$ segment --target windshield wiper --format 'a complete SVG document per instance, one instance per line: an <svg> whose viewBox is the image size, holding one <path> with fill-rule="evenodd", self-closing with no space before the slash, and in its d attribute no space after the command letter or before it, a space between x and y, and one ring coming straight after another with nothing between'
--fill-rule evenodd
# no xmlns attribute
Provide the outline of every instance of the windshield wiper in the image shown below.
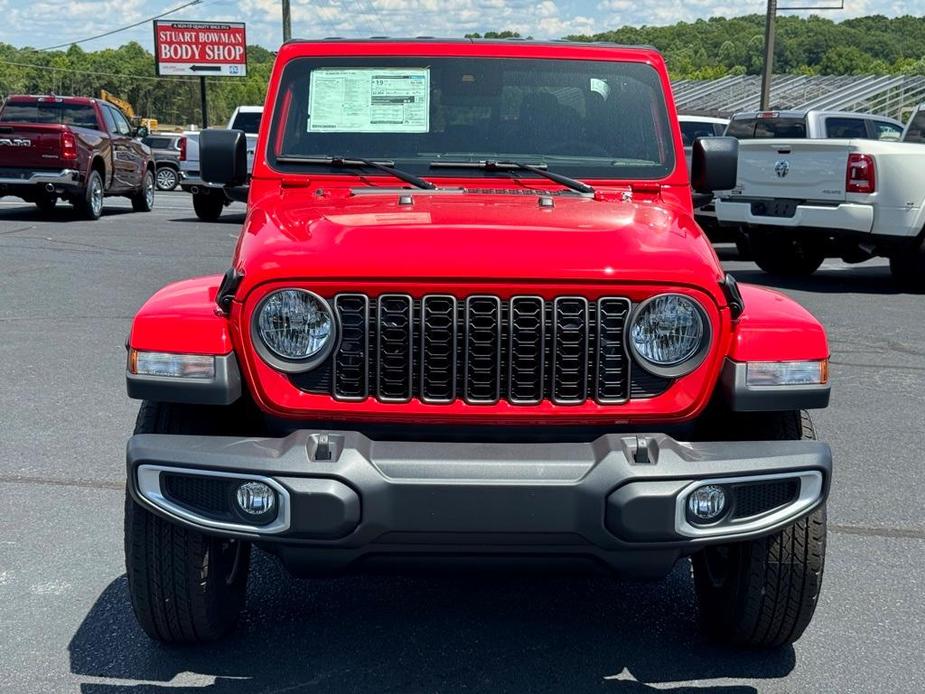
<svg viewBox="0 0 925 694"><path fill-rule="evenodd" d="M375 161L367 159L337 156L310 156L282 155L277 157L278 162L291 164L314 165L322 165L347 168L354 167L362 167L375 169L383 172L421 189L432 190L438 188L435 184L404 171L394 168L394 162L386 160Z"/></svg>
<svg viewBox="0 0 925 694"><path fill-rule="evenodd" d="M548 170L548 166L544 164L535 164L513 161L494 161L490 160L474 161L441 161L430 162L431 168L469 168L496 171L527 170L583 194L594 194L594 188L586 183Z"/></svg>

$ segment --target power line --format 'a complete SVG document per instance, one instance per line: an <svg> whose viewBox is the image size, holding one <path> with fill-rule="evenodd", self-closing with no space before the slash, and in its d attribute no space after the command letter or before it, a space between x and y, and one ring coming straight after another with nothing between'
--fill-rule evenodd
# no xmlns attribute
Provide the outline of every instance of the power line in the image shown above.
<svg viewBox="0 0 925 694"><path fill-rule="evenodd" d="M142 80L171 81L175 81L191 83L195 78L173 77L166 76L162 77L139 75L124 73L120 73L93 71L82 69L54 67L50 66L12 61L0 60L0 64L31 68L43 70L78 73L97 76L120 77Z"/></svg>
<svg viewBox="0 0 925 694"><path fill-rule="evenodd" d="M44 48L36 49L40 51L47 51L87 42L108 36L137 27L160 18L177 12L191 6L200 4L203 0L191 0L184 4L154 16L145 19L129 25L79 40L67 42Z"/></svg>

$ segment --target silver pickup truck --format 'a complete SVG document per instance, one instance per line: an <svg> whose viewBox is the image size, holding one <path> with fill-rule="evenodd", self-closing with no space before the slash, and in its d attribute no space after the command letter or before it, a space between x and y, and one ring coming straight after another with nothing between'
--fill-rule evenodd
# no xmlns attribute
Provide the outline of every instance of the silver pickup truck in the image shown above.
<svg viewBox="0 0 925 694"><path fill-rule="evenodd" d="M203 182L201 178L199 155L199 132L187 132L187 160L180 166L185 176L180 187L193 195L194 209L198 218L204 221L214 221L219 218L224 208L234 200L246 202L247 187L236 189L226 189ZM228 129L240 130L245 133L247 141L248 176L253 168L257 136L263 111L263 106L240 106L234 111L227 125Z"/></svg>

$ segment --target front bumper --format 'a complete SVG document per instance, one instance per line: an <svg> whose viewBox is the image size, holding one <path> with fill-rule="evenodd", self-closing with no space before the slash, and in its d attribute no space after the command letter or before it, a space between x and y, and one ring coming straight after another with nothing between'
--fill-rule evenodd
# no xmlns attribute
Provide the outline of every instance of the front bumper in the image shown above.
<svg viewBox="0 0 925 694"><path fill-rule="evenodd" d="M283 438L247 438L142 434L131 437L127 452L129 491L138 502L169 520L213 534L262 542L297 573L327 572L398 559L415 560L443 557L595 560L628 575L655 576L667 574L677 559L707 544L749 539L773 532L818 507L827 498L832 462L828 445L810 441L683 443L664 435L605 435L590 443L528 444L448 443L376 441L356 432L299 430ZM165 480L171 475L218 480L263 480L276 490L278 514L263 526L209 516L171 497ZM799 490L786 504L752 517L733 518L736 504L724 520L711 526L693 526L685 513L686 494L694 487L713 480L733 490L746 483L763 484L781 480Z"/></svg>
<svg viewBox="0 0 925 694"><path fill-rule="evenodd" d="M723 224L758 226L772 226L792 228L816 228L837 231L850 231L868 233L872 231L874 220L874 209L871 205L855 203L845 203L830 205L814 205L810 203L797 204L793 217L777 217L752 214L752 200L740 200L732 199L717 199L715 203L716 215L719 222Z"/></svg>

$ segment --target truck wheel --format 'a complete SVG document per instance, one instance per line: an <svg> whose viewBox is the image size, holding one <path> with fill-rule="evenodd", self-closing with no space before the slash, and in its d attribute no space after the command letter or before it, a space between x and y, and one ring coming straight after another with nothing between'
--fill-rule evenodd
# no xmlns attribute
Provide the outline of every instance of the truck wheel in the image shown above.
<svg viewBox="0 0 925 694"><path fill-rule="evenodd" d="M825 254L820 244L811 239L799 239L792 236L761 233L750 233L748 237L750 252L754 261L761 269L770 274L795 277L808 276L815 272L825 259Z"/></svg>
<svg viewBox="0 0 925 694"><path fill-rule="evenodd" d="M176 170L169 166L163 166L157 170L156 181L158 190L167 192L172 191L176 188L179 182L179 175Z"/></svg>
<svg viewBox="0 0 925 694"><path fill-rule="evenodd" d="M155 184L155 176L151 169L148 169L143 176L141 188L130 197L132 204L133 210L137 212L150 212L154 206Z"/></svg>
<svg viewBox="0 0 925 694"><path fill-rule="evenodd" d="M736 230L734 234L734 240L738 255L738 259L742 261L752 260L752 250L748 235L744 232L740 230Z"/></svg>
<svg viewBox="0 0 925 694"><path fill-rule="evenodd" d="M86 186L82 196L75 200L75 206L80 214L87 219L92 220L96 220L100 218L103 210L104 190L103 179L97 170L91 170L87 180Z"/></svg>
<svg viewBox="0 0 925 694"><path fill-rule="evenodd" d="M129 593L134 612L141 626L150 637L163 642L196 643L218 639L233 629L244 606L251 548L249 543L210 536L169 522L143 508L127 492L125 504L125 554ZM210 433L215 429L207 409L159 403L143 402L134 433ZM197 418L197 409L203 414Z"/></svg>
<svg viewBox="0 0 925 694"><path fill-rule="evenodd" d="M793 643L800 637L811 620L819 597L823 573L826 538L826 512L824 506L773 535L751 541L708 547L693 556L692 563L701 624L711 636L727 644L755 648L774 648ZM749 432L736 432L735 437L753 440L777 440L816 439L813 426L807 412L791 412L752 414L741 422ZM728 422L727 426L735 426L740 422Z"/></svg>
<svg viewBox="0 0 925 694"><path fill-rule="evenodd" d="M44 194L38 197L35 201L35 205L42 214L50 214L55 210L57 203L57 196Z"/></svg>
<svg viewBox="0 0 925 694"><path fill-rule="evenodd" d="M193 204L195 212L198 218L203 221L213 222L218 220L224 207L224 202L223 195L219 192L214 192L206 193L200 192L193 194Z"/></svg>
<svg viewBox="0 0 925 694"><path fill-rule="evenodd" d="M914 247L907 249L902 253L890 257L890 269L892 277L900 289L912 292L925 292L925 237Z"/></svg>

